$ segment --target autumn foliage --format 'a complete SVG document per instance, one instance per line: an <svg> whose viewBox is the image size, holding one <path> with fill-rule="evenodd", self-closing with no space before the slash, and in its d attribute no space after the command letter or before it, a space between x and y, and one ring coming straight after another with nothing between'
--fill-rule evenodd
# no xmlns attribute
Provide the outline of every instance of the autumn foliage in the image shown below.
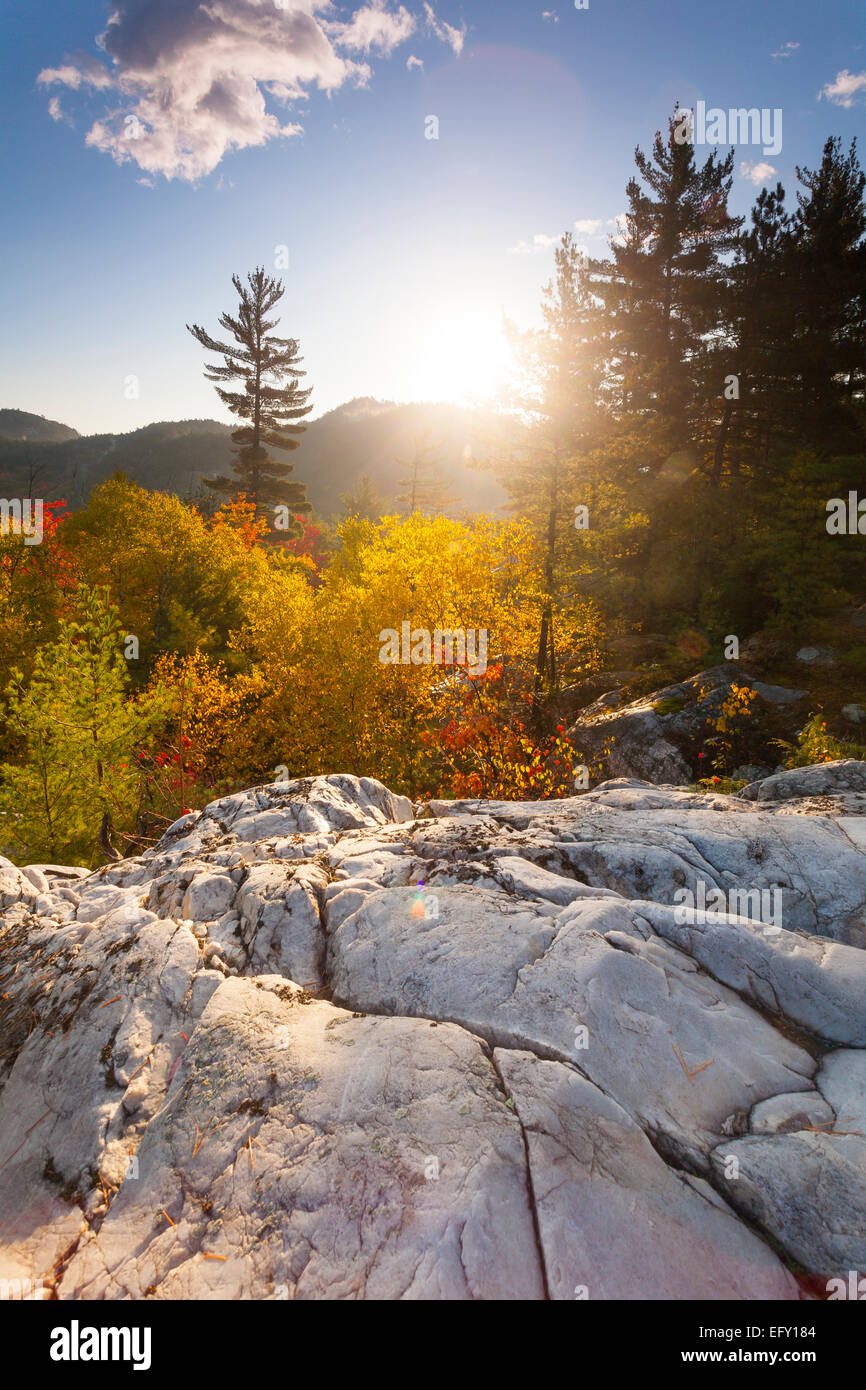
<svg viewBox="0 0 866 1390"><path fill-rule="evenodd" d="M242 496L207 517L178 499L116 478L95 490L84 510L65 518L52 515L41 546L24 549L22 537L3 537L5 742L0 804L3 843L20 858L99 862L107 851L100 828L106 815L114 851L131 854L148 845L177 816L242 785L340 771L373 777L412 797L551 797L571 794L578 752L544 716L532 680L544 591L536 540L527 524L480 517L467 522L415 514L372 522L351 517L326 539L318 524L305 521L302 535L282 544ZM487 667L380 662L381 632L406 623L413 629L487 630ZM592 668L598 625L591 604L570 597L559 604L560 633L576 677Z"/></svg>

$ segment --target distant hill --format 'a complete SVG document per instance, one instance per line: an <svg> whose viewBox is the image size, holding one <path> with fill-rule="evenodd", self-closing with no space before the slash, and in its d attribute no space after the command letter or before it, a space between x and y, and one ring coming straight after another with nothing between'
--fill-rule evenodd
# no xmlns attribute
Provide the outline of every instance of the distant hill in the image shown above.
<svg viewBox="0 0 866 1390"><path fill-rule="evenodd" d="M15 409L0 409L0 437L13 440L29 440L49 442L60 442L80 437L77 431L70 427L37 415Z"/></svg>
<svg viewBox="0 0 866 1390"><path fill-rule="evenodd" d="M392 507L407 469L397 459L410 460L417 440L427 440L438 454L437 465L457 500L453 512L499 510L505 495L491 473L474 470L469 464L490 455L504 422L492 412L426 403L402 405L358 397L310 423L297 451L279 456L295 465L295 476L307 485L309 499L318 515L331 518L341 513L340 495L351 490L361 474L368 473L384 502ZM203 493L202 478L229 470L234 456L229 427L211 419L156 423L126 434L80 436L72 429L17 410L1 410L0 415L0 496L40 496L49 501L64 498L72 509L83 505L92 489L119 471L145 487L189 498Z"/></svg>
<svg viewBox="0 0 866 1390"><path fill-rule="evenodd" d="M36 495L50 501L65 498L70 507L82 506L93 488L119 470L149 489L177 492L181 496L192 495L199 488L201 477L224 465L230 454L229 429L215 421L188 421L153 424L127 434L80 436L58 442L0 438L0 496Z"/></svg>
<svg viewBox="0 0 866 1390"><path fill-rule="evenodd" d="M498 510L506 497L492 474L470 466L490 456L497 433L502 430L502 419L492 412L466 409L444 404L417 403L401 405L361 397L335 409L312 423L301 440L301 446L291 457L298 477L306 482L310 499L320 516L338 515L341 510L340 495L351 489L361 474L369 474L378 493L391 505L401 490L400 479L407 476L406 460L411 460L417 440L431 444L437 467L457 500L452 512Z"/></svg>

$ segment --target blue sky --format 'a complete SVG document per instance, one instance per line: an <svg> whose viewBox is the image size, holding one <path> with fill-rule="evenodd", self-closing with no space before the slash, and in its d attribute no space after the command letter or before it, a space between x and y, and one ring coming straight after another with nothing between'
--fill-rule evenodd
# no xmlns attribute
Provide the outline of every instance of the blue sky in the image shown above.
<svg viewBox="0 0 866 1390"><path fill-rule="evenodd" d="M817 165L826 136L866 134L866 9L861 0L729 0L722 6L647 0L590 0L586 11L560 0L451 0L323 4L310 0L120 0L3 0L2 145L0 404L35 411L87 432L128 430L158 419L225 417L202 371L202 351L183 327L194 320L215 331L218 312L235 306L229 277L261 263L274 270L276 247L289 248L282 332L300 338L317 415L359 394L391 399L468 399L493 387L502 369L501 314L531 324L554 258L549 239L577 226L576 238L598 254L622 211L636 143L646 149L675 104L783 109L783 145L778 156L738 147L733 211L747 211L763 178L783 181L793 204L794 165ZM438 140L424 138L430 115L438 117Z"/></svg>

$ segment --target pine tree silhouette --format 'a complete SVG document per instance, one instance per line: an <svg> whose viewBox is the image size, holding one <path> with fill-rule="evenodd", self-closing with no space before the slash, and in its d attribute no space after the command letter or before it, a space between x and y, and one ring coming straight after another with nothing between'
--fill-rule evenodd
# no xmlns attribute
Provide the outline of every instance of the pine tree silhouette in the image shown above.
<svg viewBox="0 0 866 1390"><path fill-rule="evenodd" d="M398 464L407 469L407 476L398 480L399 487L405 490L397 496L397 503L405 506L410 515L416 511L429 514L443 513L460 499L451 495L448 484L439 471L436 455L439 449L429 441L429 436L425 434L415 440L412 459L397 459Z"/></svg>
<svg viewBox="0 0 866 1390"><path fill-rule="evenodd" d="M231 279L240 301L236 317L224 312L218 323L233 336L237 347L217 340L197 324L185 326L203 347L224 357L224 365L207 365L204 375L213 382L243 382L242 392L215 387L218 395L232 413L248 423L231 433L237 447L237 461L233 465L234 478L220 477L202 480L215 492L230 499L244 493L255 506L257 515L263 516L277 504L286 505L290 518L284 537L301 534L293 514L311 511L304 483L288 479L294 466L270 459L267 448L294 450L300 443L295 437L307 427L293 422L308 414L313 407L306 404L313 388L299 389L298 381L307 374L300 369L299 342L294 339L269 336L279 319L267 320L267 316L285 293L283 282L270 277L260 267L247 276L247 287L236 274Z"/></svg>

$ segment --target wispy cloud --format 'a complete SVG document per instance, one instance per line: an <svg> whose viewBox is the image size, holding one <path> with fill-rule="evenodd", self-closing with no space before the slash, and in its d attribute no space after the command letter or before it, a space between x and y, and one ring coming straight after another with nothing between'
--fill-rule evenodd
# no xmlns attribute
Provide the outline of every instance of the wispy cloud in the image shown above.
<svg viewBox="0 0 866 1390"><path fill-rule="evenodd" d="M534 235L531 242L522 240L508 250L512 254L536 254L546 250L560 241L560 236L539 233Z"/></svg>
<svg viewBox="0 0 866 1390"><path fill-rule="evenodd" d="M458 28L438 19L429 0L425 0L424 9L428 32L449 45L455 54L459 56L463 49L467 27L465 22Z"/></svg>
<svg viewBox="0 0 866 1390"><path fill-rule="evenodd" d="M574 221L573 228L577 235L591 240L602 238L604 234L603 229L608 228L620 234L625 230L627 213L620 213L616 217L607 219L597 218L579 218ZM551 235L543 233L536 233L531 240L521 240L515 245L509 248L511 254L533 255L543 252L561 241L561 235ZM591 255L588 247L576 242L577 250L582 254Z"/></svg>
<svg viewBox="0 0 866 1390"><path fill-rule="evenodd" d="M69 124L69 119L65 114L62 109L59 97L55 95L49 99L48 108L49 114L53 120L58 121L64 120Z"/></svg>
<svg viewBox="0 0 866 1390"><path fill-rule="evenodd" d="M111 94L112 104L90 128L86 143L111 155L119 164L132 159L145 174L195 180L213 171L227 153L300 134L300 124L282 121L268 104L287 105L305 98L311 85L330 93L350 81L363 86L372 74L363 56L388 55L417 29L417 21L403 5L383 0L368 0L345 21L334 20L331 0L178 0L155 5L152 0L116 0L107 28L97 41L106 58L105 64L89 55L74 55L38 74L40 84L76 90L87 88ZM437 34L459 52L464 33L439 23L430 5L424 5Z"/></svg>
<svg viewBox="0 0 866 1390"><path fill-rule="evenodd" d="M775 167L764 161L757 162L753 164L747 161L741 161L739 168L740 176L747 179L757 186L767 183L777 172Z"/></svg>
<svg viewBox="0 0 866 1390"><path fill-rule="evenodd" d="M409 71L415 68L423 69L424 65L423 61L414 55L410 54L406 62L406 66Z"/></svg>
<svg viewBox="0 0 866 1390"><path fill-rule="evenodd" d="M606 225L614 230L611 238L611 244L621 246L626 245L629 214L626 212L622 212L613 218L608 220Z"/></svg>
<svg viewBox="0 0 866 1390"><path fill-rule="evenodd" d="M101 90L110 88L114 83L112 76L103 64L91 55L83 53L75 53L67 57L63 65L54 69L46 68L38 75L38 81L44 85L60 84L77 91L83 86Z"/></svg>
<svg viewBox="0 0 866 1390"><path fill-rule="evenodd" d="M851 73L847 69L843 69L837 75L833 82L826 84L819 94L819 100L822 96L832 103L849 109L853 105L858 94L866 92L866 71L856 74Z"/></svg>
<svg viewBox="0 0 866 1390"><path fill-rule="evenodd" d="M559 23L559 17L556 11L543 11L541 16L543 20L555 23Z"/></svg>
<svg viewBox="0 0 866 1390"><path fill-rule="evenodd" d="M780 49L770 55L774 59L785 59L790 57L800 46L799 42L788 41L783 43Z"/></svg>

